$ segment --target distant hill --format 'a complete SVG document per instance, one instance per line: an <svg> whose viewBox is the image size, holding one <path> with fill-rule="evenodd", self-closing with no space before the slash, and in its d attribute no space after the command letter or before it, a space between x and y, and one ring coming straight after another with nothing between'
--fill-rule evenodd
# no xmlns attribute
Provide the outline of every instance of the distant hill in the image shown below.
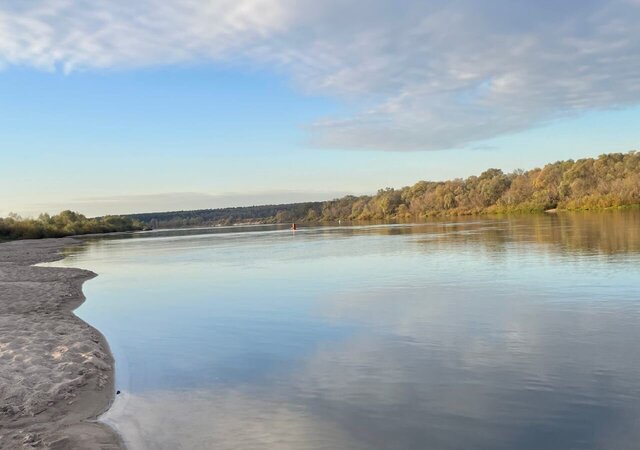
<svg viewBox="0 0 640 450"><path fill-rule="evenodd" d="M283 223L306 218L313 210L318 218L324 204L321 202L307 202L303 203L238 207L183 211L132 214L124 216L143 223L154 228L165 228L190 227L212 225L227 225L243 223Z"/></svg>
<svg viewBox="0 0 640 450"><path fill-rule="evenodd" d="M330 201L172 212L137 214L126 216L152 227L181 227L222 224L308 222L347 220L361 221L380 220L408 220L435 216L525 212L540 212L552 209L565 210L586 210L625 207L640 205L640 153L633 151L626 153L613 153L594 158L560 161L526 171L522 170L506 173L499 169L489 169L477 176L446 181L423 181L400 189L386 188L371 196L348 196Z"/></svg>

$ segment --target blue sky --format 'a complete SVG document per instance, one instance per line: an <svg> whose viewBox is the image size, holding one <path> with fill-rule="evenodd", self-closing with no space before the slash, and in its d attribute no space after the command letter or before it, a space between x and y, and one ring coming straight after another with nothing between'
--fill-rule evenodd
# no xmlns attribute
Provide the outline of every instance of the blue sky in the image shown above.
<svg viewBox="0 0 640 450"><path fill-rule="evenodd" d="M98 5L87 1L62 0L54 2L3 2L0 13L0 216L12 211L27 215L72 208L90 215L327 199L347 193L369 193L386 186L402 187L422 179L436 180L475 174L489 167L526 169L552 161L640 148L640 131L640 1L568 1L560 7L550 2L505 1L403 2L402 7L391 1L312 2L279 0L142 1L133 6L121 0Z"/></svg>

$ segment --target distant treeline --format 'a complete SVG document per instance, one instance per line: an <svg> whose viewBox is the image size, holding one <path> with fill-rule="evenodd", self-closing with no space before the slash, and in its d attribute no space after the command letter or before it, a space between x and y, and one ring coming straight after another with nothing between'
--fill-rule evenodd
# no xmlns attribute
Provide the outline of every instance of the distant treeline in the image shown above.
<svg viewBox="0 0 640 450"><path fill-rule="evenodd" d="M325 202L304 203L159 213L139 214L127 216L153 227L176 227L244 223L323 222L339 221L408 220L438 216L525 212L540 212L553 209L566 210L581 210L602 209L640 205L640 153L635 152L606 154L599 157L555 162L536 169L506 173L499 169L488 169L480 175L446 181L424 181L399 189L388 188L379 190L374 196L349 196Z"/></svg>
<svg viewBox="0 0 640 450"><path fill-rule="evenodd" d="M310 211L321 211L323 202L307 202L302 203L256 206L198 210L132 214L125 216L142 222L154 228L164 228L193 227L207 225L230 225L240 223L279 223L288 222L295 218L306 217Z"/></svg>
<svg viewBox="0 0 640 450"><path fill-rule="evenodd" d="M140 222L128 217L114 216L108 216L97 218L88 218L81 214L68 210L56 215L41 214L37 219L22 218L12 213L8 218L0 218L0 240L49 238L50 237L61 237L73 235L141 230L145 226Z"/></svg>

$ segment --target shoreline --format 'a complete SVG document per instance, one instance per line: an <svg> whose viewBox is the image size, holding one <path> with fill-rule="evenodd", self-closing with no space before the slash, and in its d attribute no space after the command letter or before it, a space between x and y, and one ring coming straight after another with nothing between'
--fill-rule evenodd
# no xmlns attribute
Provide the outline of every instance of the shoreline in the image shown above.
<svg viewBox="0 0 640 450"><path fill-rule="evenodd" d="M37 267L33 264L56 261L64 258L61 249L81 244L79 240L67 237L54 239L23 240L0 243L0 449L22 449L45 448L50 449L125 450L123 440L115 430L104 423L96 421L98 417L109 409L115 398L114 378L114 360L107 342L101 333L74 314L74 310L84 302L83 283L97 275L91 271L73 268Z"/></svg>

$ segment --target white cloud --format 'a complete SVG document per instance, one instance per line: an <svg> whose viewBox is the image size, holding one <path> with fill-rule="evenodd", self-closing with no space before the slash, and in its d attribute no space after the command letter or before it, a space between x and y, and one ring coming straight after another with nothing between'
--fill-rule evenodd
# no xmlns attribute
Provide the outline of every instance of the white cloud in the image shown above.
<svg viewBox="0 0 640 450"><path fill-rule="evenodd" d="M206 61L255 64L287 73L307 92L343 98L355 112L348 117L326 118L308 126L318 146L391 150L428 150L459 147L585 111L623 107L640 103L640 4L635 0L568 0L563 2L519 0L475 1L409 1L400 3L389 0L324 1L300 0L119 1L99 2L60 0L49 2L6 2L0 6L0 65L28 65L50 70L118 68Z"/></svg>
<svg viewBox="0 0 640 450"><path fill-rule="evenodd" d="M10 2L0 7L0 60L7 64L25 64L51 70L60 64L66 72L78 68L97 68L128 67L196 61L201 58L217 58L230 57L234 51L279 29L286 21L286 12L279 3L268 0L220 0L205 2L191 0L169 1L146 0L135 2L119 0L100 3L80 0L55 0L50 2Z"/></svg>

